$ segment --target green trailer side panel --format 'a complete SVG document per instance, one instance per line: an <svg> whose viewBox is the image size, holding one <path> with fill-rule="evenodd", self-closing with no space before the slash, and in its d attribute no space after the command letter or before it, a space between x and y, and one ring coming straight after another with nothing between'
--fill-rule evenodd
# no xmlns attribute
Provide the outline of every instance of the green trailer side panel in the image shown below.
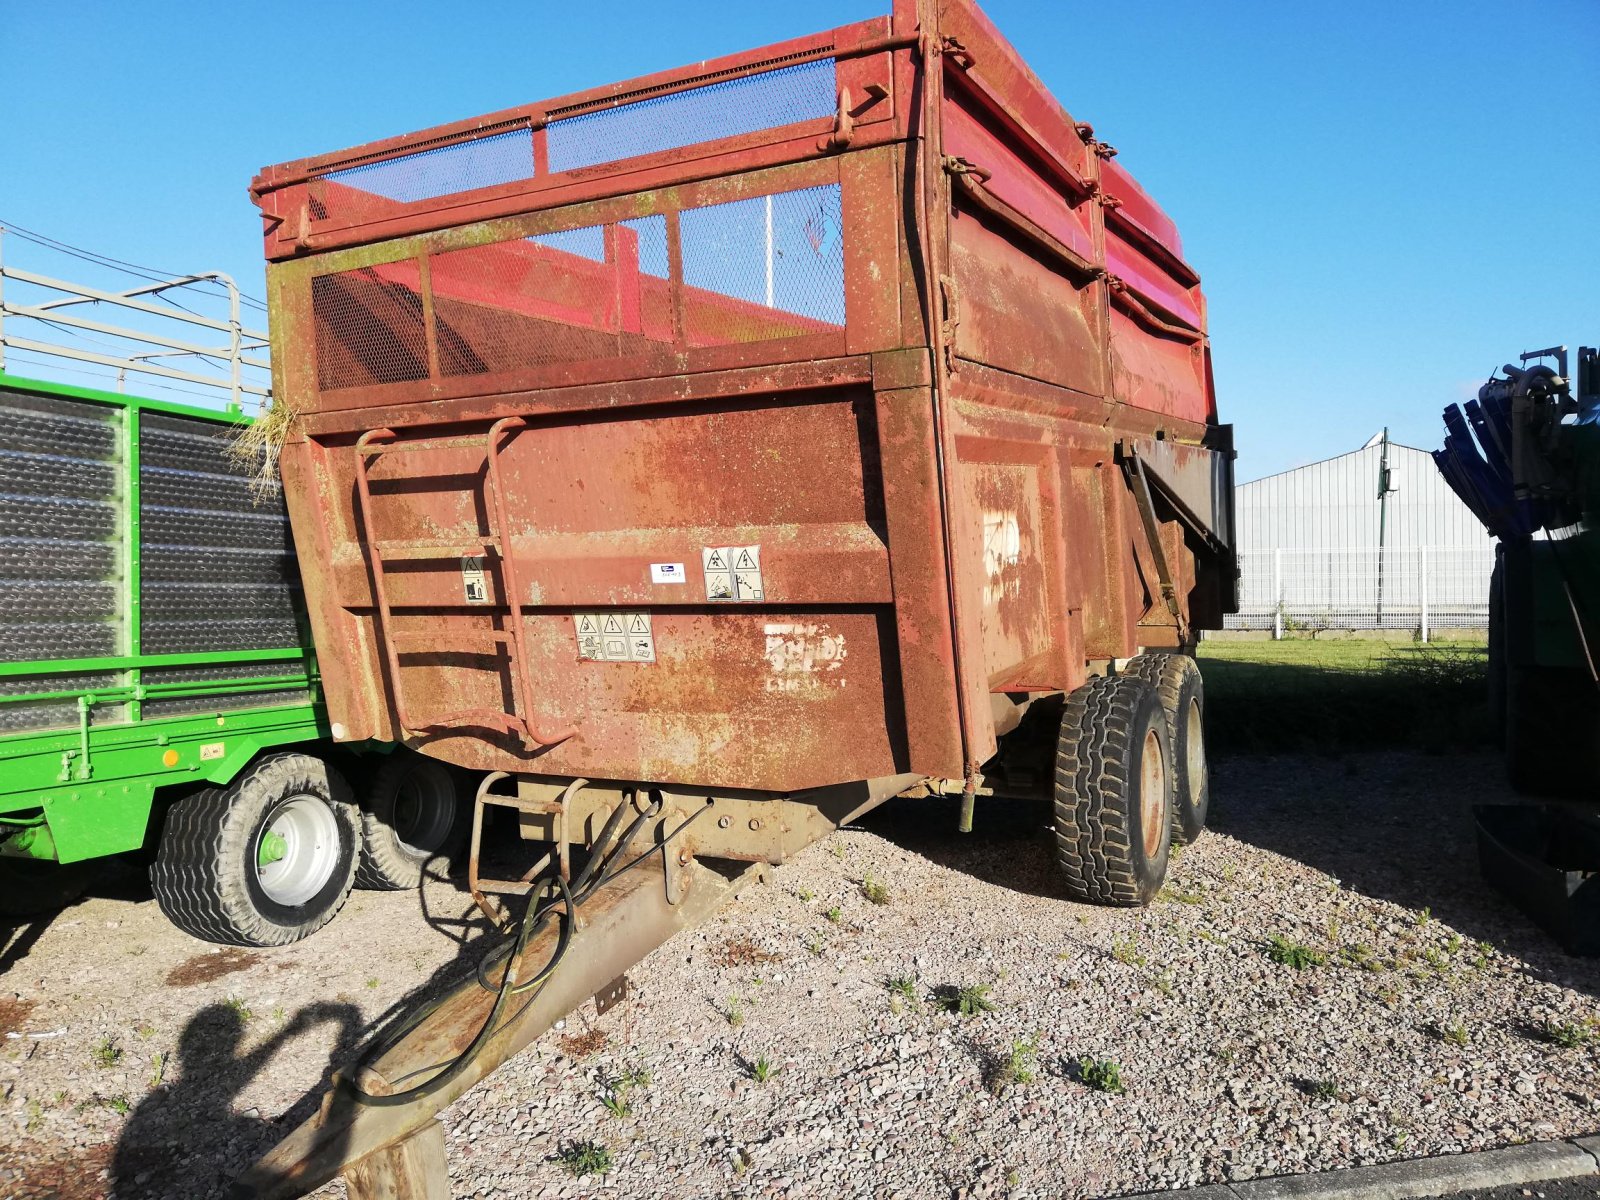
<svg viewBox="0 0 1600 1200"><path fill-rule="evenodd" d="M226 784L262 750L329 737L299 597L292 542L278 496L257 504L245 472L227 460L225 447L237 414L0 374L0 591L0 853L55 857L70 862L137 848L145 842L159 789Z"/></svg>

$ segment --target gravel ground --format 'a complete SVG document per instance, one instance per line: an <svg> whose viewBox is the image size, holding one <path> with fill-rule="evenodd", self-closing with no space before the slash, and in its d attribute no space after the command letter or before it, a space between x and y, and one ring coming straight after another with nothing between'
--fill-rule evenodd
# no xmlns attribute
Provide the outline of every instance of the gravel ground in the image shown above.
<svg viewBox="0 0 1600 1200"><path fill-rule="evenodd" d="M1232 758L1216 766L1214 830L1177 860L1164 898L1146 911L1097 910L1064 901L1054 883L1042 807L980 807L977 834L956 835L953 804L903 801L809 850L710 924L661 948L633 972L636 998L601 1018L582 1010L444 1113L455 1195L506 1200L535 1196L1098 1196L1467 1150L1600 1129L1600 1045L1588 1043L1600 964L1567 958L1478 882L1467 803L1502 796L1494 758L1399 755ZM357 893L337 921L308 943L274 952L218 951L172 930L136 885L105 889L45 924L0 936L0 1026L26 1034L0 1047L0 1197L218 1196L227 1181L309 1112L329 1064L421 979L459 969L460 938L478 931L463 893L441 881L417 895ZM587 1141L606 1151L610 1172L574 1178L560 1156ZM991 1010L964 1017L941 1008L941 989L976 988ZM1122 1091L1095 1090L1104 1063L1117 1064ZM883 904L869 901L866 879L887 889Z"/></svg>

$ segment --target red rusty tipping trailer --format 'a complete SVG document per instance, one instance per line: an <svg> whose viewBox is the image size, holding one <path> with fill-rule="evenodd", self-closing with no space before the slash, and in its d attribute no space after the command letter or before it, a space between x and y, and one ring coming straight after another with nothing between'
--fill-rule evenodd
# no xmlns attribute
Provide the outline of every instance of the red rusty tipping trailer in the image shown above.
<svg viewBox="0 0 1600 1200"><path fill-rule="evenodd" d="M778 862L841 818L907 789L989 794L984 769L1028 702L1067 695L1055 784L1061 855L1072 888L1088 899L1137 903L1160 881L1173 788L1204 791L1197 676L1184 651L1232 605L1231 439L1216 417L1202 295L1173 225L1086 124L1077 124L968 0L897 0L891 17L263 171L252 187L265 219L277 397L295 416L281 463L335 736L400 740L460 766L512 775L516 793L482 798L517 809L524 836L548 842L569 879L572 853L600 855L612 815L644 813L671 903L706 861ZM1150 868L1141 879L1107 878L1130 854ZM495 884L473 874L474 889L528 892L527 878Z"/></svg>

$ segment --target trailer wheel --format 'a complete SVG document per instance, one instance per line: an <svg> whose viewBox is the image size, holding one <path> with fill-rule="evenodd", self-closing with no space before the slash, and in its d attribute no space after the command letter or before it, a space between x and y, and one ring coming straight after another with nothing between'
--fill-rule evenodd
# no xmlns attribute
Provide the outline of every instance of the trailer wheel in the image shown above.
<svg viewBox="0 0 1600 1200"><path fill-rule="evenodd" d="M1172 833L1172 757L1166 718L1155 689L1143 679L1125 675L1092 680L1066 698L1057 749L1054 808L1057 859L1070 893L1077 899L1104 905L1136 906L1148 903L1162 887L1169 857Z"/></svg>
<svg viewBox="0 0 1600 1200"><path fill-rule="evenodd" d="M1146 653L1133 658L1123 673L1143 679L1156 689L1166 716L1172 753L1173 797L1173 837L1176 844L1187 845L1197 840L1206 826L1209 803L1209 771L1204 736L1204 696L1202 675L1193 656L1177 653Z"/></svg>
<svg viewBox="0 0 1600 1200"><path fill-rule="evenodd" d="M325 925L342 906L352 886L356 865L358 815L343 777L312 755L290 752L264 756L226 789L205 789L178 801L168 813L151 876L152 889L164 913L175 925L194 936L218 943L274 947L298 941Z"/></svg>
<svg viewBox="0 0 1600 1200"><path fill-rule="evenodd" d="M458 855L466 836L465 811L451 770L439 761L408 750L396 750L383 761L361 801L362 850L356 876L357 886L378 889L406 889L420 886L427 863L440 858L451 859Z"/></svg>

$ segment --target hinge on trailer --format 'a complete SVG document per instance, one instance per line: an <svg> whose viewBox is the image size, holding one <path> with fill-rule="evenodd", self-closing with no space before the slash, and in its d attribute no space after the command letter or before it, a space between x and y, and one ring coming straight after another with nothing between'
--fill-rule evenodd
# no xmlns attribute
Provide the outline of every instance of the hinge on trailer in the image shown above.
<svg viewBox="0 0 1600 1200"><path fill-rule="evenodd" d="M970 70L975 64L976 60L972 54L959 40L952 36L945 35L941 38L940 53L964 70Z"/></svg>
<svg viewBox="0 0 1600 1200"><path fill-rule="evenodd" d="M828 139L817 146L819 150L826 153L834 153L846 149L853 139L854 129L854 116L852 110L850 89L845 85L839 89L834 128Z"/></svg>
<svg viewBox="0 0 1600 1200"><path fill-rule="evenodd" d="M1109 159L1116 156L1118 152L1116 148L1108 143L1099 140L1095 137L1093 125L1087 122L1079 122L1074 125L1074 130L1087 147L1100 158Z"/></svg>
<svg viewBox="0 0 1600 1200"><path fill-rule="evenodd" d="M959 298L959 291L955 280L949 276L941 276L939 281L944 313L944 319L941 326L946 369L951 374L956 374L957 368L955 342L957 329L960 323Z"/></svg>
<svg viewBox="0 0 1600 1200"><path fill-rule="evenodd" d="M947 156L943 160L943 165L945 172L953 176L970 176L981 182L987 182L992 176L992 172L975 164L964 158Z"/></svg>

